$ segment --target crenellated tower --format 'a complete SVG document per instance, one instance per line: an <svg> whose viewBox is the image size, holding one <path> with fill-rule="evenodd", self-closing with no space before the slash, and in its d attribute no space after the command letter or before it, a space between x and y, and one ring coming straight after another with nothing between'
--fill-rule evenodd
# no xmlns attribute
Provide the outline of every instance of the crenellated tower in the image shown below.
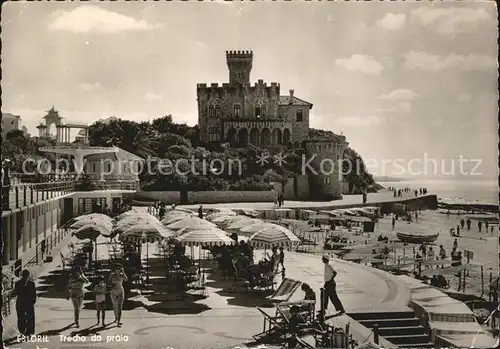
<svg viewBox="0 0 500 349"><path fill-rule="evenodd" d="M229 84L239 84L241 85L250 83L250 74L252 67L253 55L253 51L226 51L226 59L229 71Z"/></svg>

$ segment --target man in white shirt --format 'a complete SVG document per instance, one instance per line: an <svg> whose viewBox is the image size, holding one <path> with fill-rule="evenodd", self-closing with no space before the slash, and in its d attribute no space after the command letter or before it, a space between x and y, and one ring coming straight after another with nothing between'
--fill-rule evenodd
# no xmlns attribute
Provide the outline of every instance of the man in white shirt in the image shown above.
<svg viewBox="0 0 500 349"><path fill-rule="evenodd" d="M329 299L340 314L346 313L336 291L336 285L335 278L337 273L334 269L329 263L329 256L323 256L322 260L325 266L324 271L324 278L325 282L324 287L324 292L323 307L326 313L328 305L328 301Z"/></svg>

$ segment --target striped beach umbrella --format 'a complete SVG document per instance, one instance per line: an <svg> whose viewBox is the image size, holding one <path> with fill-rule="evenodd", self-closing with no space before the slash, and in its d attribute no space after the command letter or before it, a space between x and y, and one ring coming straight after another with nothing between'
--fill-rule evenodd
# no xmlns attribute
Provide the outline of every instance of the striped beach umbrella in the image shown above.
<svg viewBox="0 0 500 349"><path fill-rule="evenodd" d="M234 240L227 236L226 232L215 227L211 229L193 229L184 233L180 235L175 238L181 245L186 246L201 246L205 247L225 245L233 245L236 243Z"/></svg>
<svg viewBox="0 0 500 349"><path fill-rule="evenodd" d="M161 222L162 224L167 225L171 224L180 220L192 217L195 215L180 211L179 212L175 212L175 211L170 214L167 214L163 220Z"/></svg>
<svg viewBox="0 0 500 349"><path fill-rule="evenodd" d="M149 221L145 221L134 225L125 231L119 236L120 240L129 242L136 243L146 244L146 280L149 280L149 243L158 242L173 236L173 233L159 224L156 224Z"/></svg>
<svg viewBox="0 0 500 349"><path fill-rule="evenodd" d="M174 230L178 230L183 228L194 229L198 229L207 227L211 227L216 228L216 225L206 220L198 218L199 217L189 217L182 219L175 222L167 225L166 227L169 229Z"/></svg>
<svg viewBox="0 0 500 349"><path fill-rule="evenodd" d="M248 239L248 243L252 246L256 248L267 249L274 247L287 246L296 246L300 243L300 239L289 230L287 229L280 229L269 227L270 228L265 228L255 233Z"/></svg>
<svg viewBox="0 0 500 349"><path fill-rule="evenodd" d="M143 221L145 222L138 223L131 226L120 234L119 238L123 241L127 241L135 243L150 243L160 241L164 239L172 236L171 231L158 224L153 223L148 221Z"/></svg>

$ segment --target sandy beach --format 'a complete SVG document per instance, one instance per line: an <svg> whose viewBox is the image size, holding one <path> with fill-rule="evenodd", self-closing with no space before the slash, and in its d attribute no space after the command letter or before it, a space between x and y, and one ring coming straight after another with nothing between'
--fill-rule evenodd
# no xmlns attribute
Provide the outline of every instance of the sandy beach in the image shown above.
<svg viewBox="0 0 500 349"><path fill-rule="evenodd" d="M364 233L359 235L351 234L342 234L352 242L359 244L375 242L380 233L392 240L397 240L396 232L434 234L439 232L439 236L432 247L437 255L440 244L446 249L449 260L455 238L451 236L449 231L460 223L460 216L451 214L448 219L446 214L430 210L420 212L418 220L411 223L397 220L394 231L391 224L392 217L388 216L380 219L376 225L374 233ZM472 266L466 279L466 292L481 296L482 291L481 280L481 265L483 266L485 295L487 296L490 271L495 278L499 271L498 249L499 226L495 224L493 234L490 229L486 234L484 224L481 234L478 230L477 222L472 220L471 231L462 230L457 240L459 250L464 254L464 250L472 251L475 255L471 261ZM312 252L323 249L324 236L331 233L324 233L320 235L316 233L305 233L305 237L318 242L317 246L306 248ZM458 290L458 278L453 275L448 277L452 290ZM409 257L413 256L413 246L418 253L418 245L409 245L405 250L405 255ZM395 253L401 256L404 251L400 250ZM461 262L467 263L465 256Z"/></svg>

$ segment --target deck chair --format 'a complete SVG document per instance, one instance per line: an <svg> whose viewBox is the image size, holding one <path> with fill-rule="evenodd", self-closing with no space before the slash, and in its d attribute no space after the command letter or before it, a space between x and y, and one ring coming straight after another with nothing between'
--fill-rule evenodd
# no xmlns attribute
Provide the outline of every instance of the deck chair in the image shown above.
<svg viewBox="0 0 500 349"><path fill-rule="evenodd" d="M257 341L263 340L267 337L273 337L276 333L286 329L286 322L283 315L278 308L278 304L288 301L300 286L303 283L294 279L284 278L279 287L269 299L273 303L276 308L275 314L271 315L259 307L256 308L264 316L263 329L261 332L252 337Z"/></svg>
<svg viewBox="0 0 500 349"><path fill-rule="evenodd" d="M69 257L65 257L60 251L60 256L62 264L62 267L63 271L66 270L66 266L67 266L71 267L72 259Z"/></svg>

